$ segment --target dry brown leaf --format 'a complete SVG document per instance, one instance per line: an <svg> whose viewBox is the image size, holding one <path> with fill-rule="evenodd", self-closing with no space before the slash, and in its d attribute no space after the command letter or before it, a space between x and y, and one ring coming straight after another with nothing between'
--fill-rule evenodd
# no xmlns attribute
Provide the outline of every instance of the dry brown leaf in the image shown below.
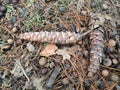
<svg viewBox="0 0 120 90"><path fill-rule="evenodd" d="M55 54L55 51L59 48L54 44L48 44L43 51L41 51L40 55L48 57Z"/></svg>
<svg viewBox="0 0 120 90"><path fill-rule="evenodd" d="M60 49L56 51L56 54L61 55L63 56L63 60L67 60L65 59L70 60L71 56L70 56L69 52L64 49Z"/></svg>

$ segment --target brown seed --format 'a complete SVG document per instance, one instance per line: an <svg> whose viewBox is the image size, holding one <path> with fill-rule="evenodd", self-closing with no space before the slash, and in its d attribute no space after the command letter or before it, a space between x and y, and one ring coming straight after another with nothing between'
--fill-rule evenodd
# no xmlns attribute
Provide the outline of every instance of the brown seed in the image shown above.
<svg viewBox="0 0 120 90"><path fill-rule="evenodd" d="M102 75L106 77L106 76L110 75L109 74L108 70L103 70L102 73Z"/></svg>
<svg viewBox="0 0 120 90"><path fill-rule="evenodd" d="M53 62L51 62L49 66L51 67L49 68L54 68L55 67L55 63Z"/></svg>
<svg viewBox="0 0 120 90"><path fill-rule="evenodd" d="M17 26L16 28L15 26L11 31L14 33L16 33L18 30Z"/></svg>
<svg viewBox="0 0 120 90"><path fill-rule="evenodd" d="M19 38L16 42L17 45L21 45L22 44L22 40L20 39Z"/></svg>
<svg viewBox="0 0 120 90"><path fill-rule="evenodd" d="M112 63L111 59L107 58L105 60L104 58L103 65L106 66L111 66L112 64Z"/></svg>
<svg viewBox="0 0 120 90"><path fill-rule="evenodd" d="M114 74L111 76L111 80L116 81L120 80L119 79L119 76Z"/></svg>
<svg viewBox="0 0 120 90"><path fill-rule="evenodd" d="M64 78L62 81L62 84L66 86L67 84L68 86L69 82L68 78Z"/></svg>
<svg viewBox="0 0 120 90"><path fill-rule="evenodd" d="M114 65L118 64L118 60L114 58L115 59L112 59L113 64L116 64Z"/></svg>
<svg viewBox="0 0 120 90"><path fill-rule="evenodd" d="M41 69L41 72L43 75L47 73L48 71L49 70L45 67Z"/></svg>
<svg viewBox="0 0 120 90"><path fill-rule="evenodd" d="M116 45L116 41L112 39L110 39L108 43L110 47L114 47Z"/></svg>
<svg viewBox="0 0 120 90"><path fill-rule="evenodd" d="M13 42L13 39L9 39L7 40L8 44L13 44L14 40Z"/></svg>
<svg viewBox="0 0 120 90"><path fill-rule="evenodd" d="M41 58L39 61L39 65L42 66L44 66L46 63L46 58Z"/></svg>

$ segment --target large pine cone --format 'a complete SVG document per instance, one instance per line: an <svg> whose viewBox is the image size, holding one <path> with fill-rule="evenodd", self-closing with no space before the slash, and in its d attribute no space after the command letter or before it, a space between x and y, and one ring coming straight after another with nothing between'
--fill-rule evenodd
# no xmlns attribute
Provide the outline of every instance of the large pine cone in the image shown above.
<svg viewBox="0 0 120 90"><path fill-rule="evenodd" d="M73 32L52 32L42 31L40 32L27 32L19 35L19 38L22 39L26 39L32 41L45 42L59 44L65 44L76 43L78 40L80 35Z"/></svg>

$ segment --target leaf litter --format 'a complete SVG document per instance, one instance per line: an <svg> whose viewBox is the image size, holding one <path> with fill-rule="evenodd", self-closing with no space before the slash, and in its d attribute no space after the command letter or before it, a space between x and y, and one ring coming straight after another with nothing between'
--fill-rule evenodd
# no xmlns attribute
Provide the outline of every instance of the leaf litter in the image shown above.
<svg viewBox="0 0 120 90"><path fill-rule="evenodd" d="M52 90L66 90L70 89L75 90L101 90L108 89L119 90L120 86L119 79L115 81L107 79L112 77L114 73L116 77L120 78L119 71L120 66L119 62L120 42L119 25L120 27L119 18L119 14L120 8L118 7L120 3L118 0L106 0L102 1L94 0L87 0L89 1L83 0L36 0L38 1L32 0L28 1L22 0L17 4L5 3L7 1L18 1L16 0L0 0L0 9L4 5L7 7L7 11L2 18L0 16L0 31L3 36L8 36L8 39L11 38L13 39L14 43L10 45L6 42L8 40L0 37L0 45L4 46L9 45L2 51L0 51L0 59L5 61L0 62L0 71L1 73L0 78L0 82L4 83L0 84L0 89L21 90L19 89L28 90L32 90L36 89L41 90L48 90L44 87L44 83L46 83L48 87ZM90 35L89 33L80 38L80 44L76 38L83 33L87 32L91 27L93 24L97 29L99 25L102 26L104 29L104 35L105 47L104 51L103 60L108 57L111 61L115 58L118 62L118 64L113 63L108 67L104 66L102 62L100 65L100 68L95 75L91 78L87 78L87 73L88 65L90 65L90 49L92 46L94 50L98 51L93 47L96 45L91 45ZM29 42L25 40L21 40L20 45L17 41L21 39L16 38L21 34L26 37L33 36L35 37L30 37L30 40L48 41L48 43ZM94 25L94 22L88 24L92 16L91 14L96 15L99 19L100 23L98 25ZM107 42L112 39L116 42L114 47L109 47ZM104 77L101 72L105 69L110 73L107 77ZM16 25L20 29L15 32L11 31L10 27L14 28ZM39 61L42 57L47 61L39 66ZM67 78L70 82L66 84L66 85L62 83L64 78ZM56 44L61 43L62 45L54 45L48 46L52 42ZM47 73L43 75L41 72L43 70L47 70ZM42 36L35 33L34 32L42 32ZM50 63L54 63L54 67L50 68ZM61 70L55 69L59 64ZM26 33L33 32L29 34L31 35L24 35L24 33L28 32ZM77 46L71 47L71 42ZM72 35L68 32L76 32L71 34ZM98 33L93 36L97 37ZM19 58L15 61L14 58ZM96 83L97 81L101 81L97 84ZM95 41L94 44L98 44ZM97 40L99 41L100 36ZM13 25L8 25L10 23ZM65 46L64 44L69 44ZM24 58L27 57L27 60ZM79 35L75 34L78 33ZM64 61L64 63L61 62ZM93 53L96 54L98 53ZM41 78L44 77L46 78Z"/></svg>

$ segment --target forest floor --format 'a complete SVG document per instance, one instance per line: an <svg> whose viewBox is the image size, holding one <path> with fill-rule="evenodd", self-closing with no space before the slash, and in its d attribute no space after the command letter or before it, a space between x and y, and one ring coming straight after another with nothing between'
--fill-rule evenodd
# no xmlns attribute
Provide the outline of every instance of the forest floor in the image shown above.
<svg viewBox="0 0 120 90"><path fill-rule="evenodd" d="M0 90L120 90L120 0L1 0L0 3ZM51 32L57 32L61 35L54 33L56 37L65 37L59 32L73 32L79 34L77 35L82 35L86 32L90 30L90 28L94 23L90 23L92 19L96 17L103 23L98 26L103 28L103 32L97 35L92 31L86 35L81 38L76 43L64 44L52 44L45 42L40 42L39 37L32 41L26 39L24 40L18 36L26 32L33 32L33 35L29 35L30 38L35 37L36 34L34 32L46 31ZM103 60L100 61L92 60L92 53L94 54L94 57L99 57ZM50 36L45 33L44 35L46 36L48 41L53 36ZM92 51L92 50L97 44L99 48L97 53L95 49ZM92 69L94 73L90 78L88 74ZM64 38L59 38L61 39L57 41L64 41ZM95 69L92 65L92 63L95 63ZM103 45L104 42L104 48L99 45ZM97 55L98 51L101 56ZM97 62L100 65L96 65ZM95 42L98 41L99 43ZM40 35L42 37L45 37Z"/></svg>

